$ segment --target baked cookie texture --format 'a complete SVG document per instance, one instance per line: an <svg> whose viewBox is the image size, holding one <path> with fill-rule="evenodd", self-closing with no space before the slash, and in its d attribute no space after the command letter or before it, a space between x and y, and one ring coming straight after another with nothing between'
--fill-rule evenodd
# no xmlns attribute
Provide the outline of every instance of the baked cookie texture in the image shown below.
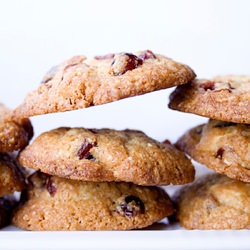
<svg viewBox="0 0 250 250"><path fill-rule="evenodd" d="M91 106L105 104L125 98L143 94L154 91L186 83L194 79L196 75L190 67L159 54L155 54L151 51L147 50L138 52L134 54L128 53L109 54L104 56L97 56L91 60L83 56L76 56L71 58L52 68L44 77L40 86L35 90L27 95L22 104L14 110L13 114L22 117L28 117L36 115L74 110Z"/></svg>
<svg viewBox="0 0 250 250"><path fill-rule="evenodd" d="M26 230L126 230L139 228L143 228L174 213L174 211L171 200L165 191L158 187L144 187L129 183L119 182L121 183L109 182L89 182L75 181L48 175L37 171L29 179L30 183L30 187L23 197L25 197L21 206L15 210L12 222L16 226Z"/></svg>
<svg viewBox="0 0 250 250"><path fill-rule="evenodd" d="M240 123L250 124L249 108L250 106L250 76L244 75L223 75L210 79L212 80L200 79L196 79L189 83L181 86L178 86L170 96L169 108L176 110L199 115L218 120Z"/></svg>
<svg viewBox="0 0 250 250"><path fill-rule="evenodd" d="M89 181L119 181L132 182L136 184L149 186L154 185L183 184L193 181L195 172L191 161L186 157L184 153L176 149L173 145L160 143L150 138L141 131L131 130L125 130L121 131L109 129L98 129L70 128L62 127L44 133L39 136L28 146L20 152L18 159L21 165L34 169L39 170L45 173L71 179Z"/></svg>
<svg viewBox="0 0 250 250"><path fill-rule="evenodd" d="M33 136L33 128L29 119L23 118L18 118L12 115L10 119L11 114L11 110L6 107L2 104L0 102L0 152L10 152L18 150L25 147Z"/></svg>
<svg viewBox="0 0 250 250"><path fill-rule="evenodd" d="M204 164L208 167L219 173L224 174L231 178L240 180L246 182L250 182L250 125L213 120L209 120L207 124L197 126L189 130L182 136L178 140L175 144L176 147L188 154L192 158L198 162Z"/></svg>
<svg viewBox="0 0 250 250"><path fill-rule="evenodd" d="M176 192L172 199L175 201L177 209L176 217L182 226L188 229L203 229L207 230L212 229L249 229L250 225L250 184L229 178L224 175L214 173L214 174L207 175L200 178L193 183L186 185Z"/></svg>
<svg viewBox="0 0 250 250"><path fill-rule="evenodd" d="M14 193L16 191L21 191L26 187L25 178L25 174L22 168L13 156L9 154L5 153L0 153L0 197L2 197L6 195Z"/></svg>
<svg viewBox="0 0 250 250"><path fill-rule="evenodd" d="M11 218L12 210L17 206L17 202L15 197L13 196L15 195L7 195L9 196L1 197L0 200L0 228L2 228L10 224L11 220Z"/></svg>

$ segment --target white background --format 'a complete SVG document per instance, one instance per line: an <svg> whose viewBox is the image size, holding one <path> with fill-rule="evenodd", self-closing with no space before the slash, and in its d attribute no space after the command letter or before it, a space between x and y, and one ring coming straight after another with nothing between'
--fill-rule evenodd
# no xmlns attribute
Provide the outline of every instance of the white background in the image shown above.
<svg viewBox="0 0 250 250"><path fill-rule="evenodd" d="M24 98L27 93L38 86L44 74L53 66L72 56L81 54L90 57L115 52L134 52L138 50L150 49L156 53L160 53L191 66L200 78L214 76L218 74L249 74L250 50L250 1L245 0L209 0L177 0L173 1L167 0L142 1L130 0L121 1L109 0L102 1L92 0L88 1L72 0L45 0L41 1L23 0L0 0L0 101L14 109ZM207 120L194 115L181 113L167 109L168 97L173 88L153 93L83 110L50 115L40 116L32 118L36 136L41 132L61 126L106 127L119 129L128 128L141 129L156 140L163 140L167 138L173 141L188 128Z"/></svg>
<svg viewBox="0 0 250 250"><path fill-rule="evenodd" d="M81 54L90 57L115 52L133 52L140 50L149 49L156 53L160 53L191 66L199 78L212 77L218 74L250 74L250 1L244 0L156 0L152 1L144 0L140 1L132 0L92 0L88 1L72 0L45 0L41 1L27 0L0 0L0 101L13 109L21 103L27 93L38 86L43 76L51 67L72 56ZM40 116L31 118L35 131L35 137L44 131L60 126L107 127L119 129L130 128L142 130L152 137L158 140L163 140L167 138L174 142L187 128L208 120L201 117L170 110L167 107L169 94L173 88L131 98L109 104L76 111ZM214 242L213 238L204 243L205 238L201 238L203 242L198 244L196 249L201 249L201 244L211 246L208 241ZM231 242L234 238L226 235L225 242L229 242L232 250L234 246ZM28 239L31 235L21 234L19 238ZM164 243L167 238L162 237L159 242ZM239 241L242 245L247 246L247 242ZM52 236L38 234L43 238ZM187 237L182 246L186 248ZM69 239L73 239L73 234L68 234ZM95 235L91 235L94 239L86 237L95 242ZM180 233L180 237L184 239L185 234ZM10 247L10 240L4 242ZM241 249L240 244L237 243L237 249ZM49 243L55 242L53 237ZM167 249L167 244L161 246ZM59 249L65 249L60 244ZM81 247L88 247L84 243ZM41 239L41 243L47 243Z"/></svg>

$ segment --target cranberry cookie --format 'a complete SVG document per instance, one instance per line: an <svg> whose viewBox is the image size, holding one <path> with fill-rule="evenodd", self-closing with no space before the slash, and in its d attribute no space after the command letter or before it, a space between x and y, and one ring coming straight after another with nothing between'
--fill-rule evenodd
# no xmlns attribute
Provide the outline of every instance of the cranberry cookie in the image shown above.
<svg viewBox="0 0 250 250"><path fill-rule="evenodd" d="M12 155L5 153L0 153L0 197L13 193L16 191L22 191L25 187L25 175L22 168L15 159Z"/></svg>
<svg viewBox="0 0 250 250"><path fill-rule="evenodd" d="M40 172L35 172L29 179L31 184L30 188L24 196L23 205L18 208L14 213L12 222L16 226L26 230L126 230L146 227L174 213L174 211L171 200L165 191L158 187L148 187L138 186L131 183L101 182L89 182L75 181L48 175Z"/></svg>
<svg viewBox="0 0 250 250"><path fill-rule="evenodd" d="M193 183L186 185L176 192L172 199L176 202L177 211L176 216L182 226L188 229L206 229L204 230L213 229L249 229L250 225L250 183L246 183L226 177L226 176L214 173L214 174L205 175L197 180Z"/></svg>
<svg viewBox="0 0 250 250"><path fill-rule="evenodd" d="M33 129L29 119L24 119L16 118L14 115L11 119L10 116L11 110L7 108L2 104L0 102L0 152L11 152L17 150L26 146L33 135Z"/></svg>
<svg viewBox="0 0 250 250"><path fill-rule="evenodd" d="M176 143L176 147L190 155L195 160L203 164L217 172L245 182L250 182L250 125L246 124L241 124L226 122L215 120L209 120L208 124L201 125L191 129L185 133L182 137L180 137Z"/></svg>
<svg viewBox="0 0 250 250"><path fill-rule="evenodd" d="M220 120L238 123L250 123L249 109L250 105L250 76L238 75L226 75L222 76L218 76L210 80L195 80L188 84L182 86L178 86L170 96L170 100L169 107L172 109L195 114L218 120Z"/></svg>
<svg viewBox="0 0 250 250"><path fill-rule="evenodd" d="M51 69L44 77L41 84L38 89L28 94L23 102L13 113L21 117L27 117L49 113L68 111L91 106L103 104L129 97L143 94L157 90L163 89L186 83L195 78L195 74L189 66L176 62L162 55L156 54L148 50L133 54L129 53L111 54L104 56L97 56L91 60L83 56L76 56Z"/></svg>
<svg viewBox="0 0 250 250"><path fill-rule="evenodd" d="M39 136L28 146L24 150L20 152L18 159L23 166L42 171L43 172L65 178L89 181L119 181L132 182L139 185L167 185L171 183L176 184L183 184L193 181L194 177L194 168L190 160L186 157L184 153L176 149L173 145L160 143L146 136L143 132L132 130L119 131L110 129L100 129L68 128L62 127L44 133Z"/></svg>

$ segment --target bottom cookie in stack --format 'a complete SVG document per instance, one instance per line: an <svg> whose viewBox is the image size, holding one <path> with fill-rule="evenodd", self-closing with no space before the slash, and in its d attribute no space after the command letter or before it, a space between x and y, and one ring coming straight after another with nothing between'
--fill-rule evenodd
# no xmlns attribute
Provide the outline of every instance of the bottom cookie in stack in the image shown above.
<svg viewBox="0 0 250 250"><path fill-rule="evenodd" d="M176 192L172 198L176 205L176 217L182 226L188 229L198 229L207 230L214 229L218 230L225 229L250 229L250 183L242 182L217 173L212 173L199 178L193 183L186 185Z"/></svg>
<svg viewBox="0 0 250 250"><path fill-rule="evenodd" d="M18 192L23 190L26 187L24 174L21 168L17 162L16 163L15 157L10 154L6 153L0 153L0 228L4 227L10 223L11 217L12 209L17 205L18 199L14 194L14 192Z"/></svg>
<svg viewBox="0 0 250 250"><path fill-rule="evenodd" d="M15 211L12 221L17 227L27 230L126 230L146 227L174 213L174 211L171 200L164 190L158 187L145 187L123 182L88 182L71 180L45 174L38 171L33 174L29 179L30 183L30 189L26 191L22 201L24 204Z"/></svg>
<svg viewBox="0 0 250 250"><path fill-rule="evenodd" d="M148 137L140 131L129 130L119 131L107 129L59 128L42 134L35 139L33 143L20 152L18 159L25 166L38 170L29 179L29 189L23 193L22 204L16 209L12 220L14 225L26 230L126 230L146 227L174 213L173 205L167 193L156 185L181 184L191 182L194 178L194 168L189 159L172 145L158 142Z"/></svg>

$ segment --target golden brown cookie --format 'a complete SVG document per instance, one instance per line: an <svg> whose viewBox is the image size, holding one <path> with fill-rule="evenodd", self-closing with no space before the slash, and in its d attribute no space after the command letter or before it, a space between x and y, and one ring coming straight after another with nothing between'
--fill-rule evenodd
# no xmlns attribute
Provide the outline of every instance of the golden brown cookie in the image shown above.
<svg viewBox="0 0 250 250"><path fill-rule="evenodd" d="M178 86L170 96L169 108L176 110L195 114L218 120L239 123L245 123L250 124L249 108L250 106L250 76L242 75L224 75L218 76L210 80L201 79L197 79L186 85Z"/></svg>
<svg viewBox="0 0 250 250"><path fill-rule="evenodd" d="M26 146L33 135L33 129L29 119L24 119L16 118L14 115L10 120L10 116L11 110L7 108L2 104L0 102L0 152L11 152L17 150Z"/></svg>
<svg viewBox="0 0 250 250"><path fill-rule="evenodd" d="M27 117L49 113L60 112L93 106L107 103L129 97L143 94L157 90L163 89L186 83L194 78L195 74L189 66L176 62L162 55L156 54L148 50L138 52L134 54L129 53L109 54L105 56L97 56L91 60L83 56L76 56L51 69L44 77L40 86L35 90L27 95L23 103L13 112L20 117Z"/></svg>
<svg viewBox="0 0 250 250"><path fill-rule="evenodd" d="M188 229L249 229L250 225L250 184L246 183L226 177L226 176L214 173L214 174L205 175L197 180L193 183L186 185L176 192L173 198L177 205L177 211L176 216L182 226Z"/></svg>
<svg viewBox="0 0 250 250"><path fill-rule="evenodd" d="M26 201L15 211L12 222L16 226L26 230L126 230L139 228L143 228L174 213L174 211L171 200L165 191L158 187L148 187L138 186L132 183L98 182L89 182L75 181L48 175L40 172L37 172L29 178L31 185L25 196Z"/></svg>
<svg viewBox="0 0 250 250"><path fill-rule="evenodd" d="M0 228L1 228L10 224L11 220L11 216L13 208L17 205L17 201L14 195L7 195L9 196L1 197L0 200Z"/></svg>
<svg viewBox="0 0 250 250"><path fill-rule="evenodd" d="M190 160L186 157L184 153L176 149L173 145L160 143L146 136L143 132L132 130L119 131L110 129L61 128L59 128L44 133L39 136L28 146L21 152L18 159L23 166L38 170L52 175L56 175L60 177L88 181L121 181L132 182L139 185L167 185L171 183L176 184L183 184L193 181L194 177L194 168Z"/></svg>
<svg viewBox="0 0 250 250"><path fill-rule="evenodd" d="M214 120L209 120L208 124L201 125L191 129L178 139L176 143L176 147L188 154L195 160L203 164L217 172L245 182L250 182L250 125L233 123Z"/></svg>
<svg viewBox="0 0 250 250"><path fill-rule="evenodd" d="M6 153L0 153L0 197L2 197L6 195L14 193L16 191L22 191L25 187L25 176L22 168L18 163L15 158L11 155Z"/></svg>

